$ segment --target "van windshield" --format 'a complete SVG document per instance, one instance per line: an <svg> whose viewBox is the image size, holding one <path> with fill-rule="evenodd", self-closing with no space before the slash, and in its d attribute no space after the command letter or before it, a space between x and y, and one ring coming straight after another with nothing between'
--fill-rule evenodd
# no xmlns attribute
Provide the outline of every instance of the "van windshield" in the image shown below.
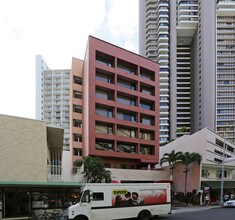
<svg viewBox="0 0 235 220"><path fill-rule="evenodd" d="M89 203L90 201L90 190L86 190L82 192L81 191L81 196L82 194L80 201L81 202L85 203Z"/></svg>

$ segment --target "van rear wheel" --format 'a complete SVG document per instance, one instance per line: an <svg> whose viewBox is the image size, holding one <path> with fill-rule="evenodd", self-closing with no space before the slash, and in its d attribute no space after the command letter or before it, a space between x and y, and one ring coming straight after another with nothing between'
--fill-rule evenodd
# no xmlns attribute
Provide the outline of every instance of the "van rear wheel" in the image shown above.
<svg viewBox="0 0 235 220"><path fill-rule="evenodd" d="M149 211L145 210L143 211L142 211L139 213L138 220L150 220L151 214Z"/></svg>

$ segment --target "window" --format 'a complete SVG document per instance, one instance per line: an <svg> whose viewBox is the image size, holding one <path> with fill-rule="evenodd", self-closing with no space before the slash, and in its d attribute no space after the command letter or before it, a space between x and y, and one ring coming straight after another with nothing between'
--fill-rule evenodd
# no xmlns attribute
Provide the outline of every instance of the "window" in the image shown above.
<svg viewBox="0 0 235 220"><path fill-rule="evenodd" d="M113 125L106 124L96 123L96 132L98 133L113 134Z"/></svg>
<svg viewBox="0 0 235 220"><path fill-rule="evenodd" d="M153 152L154 146L142 145L140 147L140 154L149 155L154 155L154 150Z"/></svg>
<svg viewBox="0 0 235 220"><path fill-rule="evenodd" d="M136 98L128 97L122 95L118 95L117 98L117 102L127 105L134 106L136 106Z"/></svg>
<svg viewBox="0 0 235 220"><path fill-rule="evenodd" d="M99 98L103 99L110 100L114 101L114 92L112 91L105 91L100 89L96 89L96 97Z"/></svg>
<svg viewBox="0 0 235 220"><path fill-rule="evenodd" d="M141 123L147 125L154 125L154 118L149 116L141 116Z"/></svg>
<svg viewBox="0 0 235 220"><path fill-rule="evenodd" d="M137 72L137 66L128 62L127 62L123 60L118 59L117 68L121 70L131 74L135 74L136 76Z"/></svg>
<svg viewBox="0 0 235 220"><path fill-rule="evenodd" d="M155 80L154 75L155 77L155 73L152 71L141 67L140 70L140 76L146 79L154 81Z"/></svg>
<svg viewBox="0 0 235 220"><path fill-rule="evenodd" d="M74 127L78 127L81 128L82 126L82 121L81 120L73 119L73 125Z"/></svg>
<svg viewBox="0 0 235 220"><path fill-rule="evenodd" d="M137 86L136 88L136 82L131 82L126 80L120 79L118 79L117 84L117 85L128 89L135 90L136 90Z"/></svg>
<svg viewBox="0 0 235 220"><path fill-rule="evenodd" d="M93 194L93 201L103 201L104 199L104 193L102 192L96 192L94 193Z"/></svg>
<svg viewBox="0 0 235 220"><path fill-rule="evenodd" d="M107 72L105 72L101 70L97 69L96 72L96 80L103 81L103 82L112 83L113 85L114 81L114 74Z"/></svg>
<svg viewBox="0 0 235 220"><path fill-rule="evenodd" d="M73 148L73 156L82 156L82 149L78 148Z"/></svg>
<svg viewBox="0 0 235 220"><path fill-rule="evenodd" d="M123 120L127 121L136 122L136 114L134 113L126 112L118 111L117 116L117 118Z"/></svg>
<svg viewBox="0 0 235 220"><path fill-rule="evenodd" d="M208 178L210 174L208 170L202 169L202 177Z"/></svg>
<svg viewBox="0 0 235 220"><path fill-rule="evenodd" d="M150 101L140 100L140 107L147 110L154 110L154 102Z"/></svg>
<svg viewBox="0 0 235 220"><path fill-rule="evenodd" d="M82 135L80 134L73 134L73 141L76 142L82 142Z"/></svg>
<svg viewBox="0 0 235 220"><path fill-rule="evenodd" d="M227 146L227 150L233 152L234 152L234 148L228 145Z"/></svg>
<svg viewBox="0 0 235 220"><path fill-rule="evenodd" d="M120 152L130 153L135 154L136 152L136 144L121 143L118 143L117 146L117 151Z"/></svg>
<svg viewBox="0 0 235 220"><path fill-rule="evenodd" d="M96 106L96 107L95 111L97 115L102 116L103 116L107 117L112 118L114 117L113 113L113 109L111 108L99 106Z"/></svg>
<svg viewBox="0 0 235 220"><path fill-rule="evenodd" d="M116 134L120 136L129 137L136 138L136 129L126 127L118 126L117 129Z"/></svg>
<svg viewBox="0 0 235 220"><path fill-rule="evenodd" d="M220 170L216 170L216 178L220 178L222 177L221 173L222 175L222 171ZM228 174L226 170L224 172L224 178L227 178L227 174Z"/></svg>
<svg viewBox="0 0 235 220"><path fill-rule="evenodd" d="M154 88L151 86L145 85L141 85L140 90L143 94L152 95L154 95Z"/></svg>
<svg viewBox="0 0 235 220"><path fill-rule="evenodd" d="M104 64L111 67L114 67L114 57L111 56L107 54L97 51L96 52L96 61L100 63Z"/></svg>
<svg viewBox="0 0 235 220"><path fill-rule="evenodd" d="M222 163L222 160L217 158L214 158L214 161L218 163Z"/></svg>
<svg viewBox="0 0 235 220"><path fill-rule="evenodd" d="M112 141L100 140L96 140L96 150L112 151L113 151L113 145L114 145Z"/></svg>
<svg viewBox="0 0 235 220"><path fill-rule="evenodd" d="M73 112L80 113L82 113L82 107L77 105L73 105Z"/></svg>
<svg viewBox="0 0 235 220"><path fill-rule="evenodd" d="M73 97L78 99L82 99L82 92L77 91L73 91Z"/></svg>
<svg viewBox="0 0 235 220"><path fill-rule="evenodd" d="M140 138L144 140L154 140L154 132L153 131L149 131L141 130L140 133Z"/></svg>
<svg viewBox="0 0 235 220"><path fill-rule="evenodd" d="M88 203L90 202L90 192L91 191L88 190L84 191L81 198L81 202Z"/></svg>
<svg viewBox="0 0 235 220"><path fill-rule="evenodd" d="M79 193L74 191L70 189L68 189L65 191L56 192L49 189L43 188L45 189L37 189L35 192L33 189L32 194L32 208L37 209L43 209L46 207L45 206L50 209L65 209L67 208L69 204L76 203L78 202L77 198L79 197ZM1 192L0 195L0 199L2 199L1 196Z"/></svg>

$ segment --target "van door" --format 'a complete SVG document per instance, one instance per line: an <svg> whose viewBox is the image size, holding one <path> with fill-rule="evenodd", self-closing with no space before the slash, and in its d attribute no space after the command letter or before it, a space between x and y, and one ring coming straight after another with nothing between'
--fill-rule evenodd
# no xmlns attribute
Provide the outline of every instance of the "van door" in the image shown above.
<svg viewBox="0 0 235 220"><path fill-rule="evenodd" d="M80 203L80 207L82 208L83 212L83 214L87 215L89 217L91 214L91 203L90 190L85 190L82 195L82 197Z"/></svg>
<svg viewBox="0 0 235 220"><path fill-rule="evenodd" d="M103 219L107 218L107 213L104 207L108 204L105 204L104 196L104 192L93 192L92 197L91 206L92 216L92 220L105 220Z"/></svg>

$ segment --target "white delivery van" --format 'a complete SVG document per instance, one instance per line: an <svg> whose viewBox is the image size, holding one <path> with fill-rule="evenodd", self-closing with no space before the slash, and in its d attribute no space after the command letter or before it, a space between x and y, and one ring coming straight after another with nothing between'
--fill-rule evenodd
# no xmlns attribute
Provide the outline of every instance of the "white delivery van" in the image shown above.
<svg viewBox="0 0 235 220"><path fill-rule="evenodd" d="M80 202L68 208L68 218L71 220L112 220L117 219L136 218L140 220L149 220L151 216L163 215L171 213L171 206L170 183L135 183L129 184L122 183L118 184L104 183L89 183L84 185L81 189L81 195Z"/></svg>

